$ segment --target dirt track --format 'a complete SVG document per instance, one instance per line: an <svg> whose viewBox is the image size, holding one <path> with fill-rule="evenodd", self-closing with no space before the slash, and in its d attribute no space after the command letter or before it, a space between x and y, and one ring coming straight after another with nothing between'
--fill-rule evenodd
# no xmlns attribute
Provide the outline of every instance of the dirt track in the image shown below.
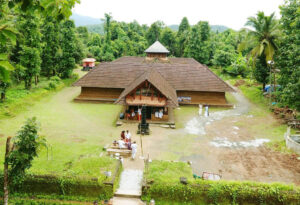
<svg viewBox="0 0 300 205"><path fill-rule="evenodd" d="M189 133L188 129L179 129L173 130L152 126L151 128L152 134L143 138L144 152L149 154L152 159L192 161L192 165L194 172L201 176L203 171L218 173L222 173L223 179L230 180L247 180L265 182L277 182L292 183L300 185L300 160L298 160L296 155L286 154L270 150L263 145L248 146L247 143L252 142L258 139L268 140L272 140L273 136L270 135L264 130L270 127L276 127L279 123L269 114L263 116L253 116L247 112L257 108L244 98L241 94L237 94L238 105L236 109L224 111L220 111L222 116L220 118L220 113L211 113L211 119L200 119L198 124L194 122L194 126L204 126L204 134L200 132L197 134L193 133ZM226 139L226 142L238 145L234 146L229 145L224 147L216 147L210 143L217 138ZM199 119L197 113L189 119L192 121L195 117ZM247 146L238 146L241 144L247 144Z"/></svg>

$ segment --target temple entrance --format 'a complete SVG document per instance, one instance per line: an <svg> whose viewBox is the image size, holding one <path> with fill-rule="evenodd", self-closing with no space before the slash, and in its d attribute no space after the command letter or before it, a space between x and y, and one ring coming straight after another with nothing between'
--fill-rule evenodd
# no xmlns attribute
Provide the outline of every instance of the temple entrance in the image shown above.
<svg viewBox="0 0 300 205"><path fill-rule="evenodd" d="M146 109L146 118L147 120L151 120L152 108L152 107L147 106Z"/></svg>
<svg viewBox="0 0 300 205"><path fill-rule="evenodd" d="M159 107L149 106L145 106L146 112L146 118L147 120L156 121L168 121L168 108L166 107ZM128 106L126 109L126 114L125 119L128 120L135 120L140 121L141 119L139 115L139 109L143 108L141 107L143 106Z"/></svg>

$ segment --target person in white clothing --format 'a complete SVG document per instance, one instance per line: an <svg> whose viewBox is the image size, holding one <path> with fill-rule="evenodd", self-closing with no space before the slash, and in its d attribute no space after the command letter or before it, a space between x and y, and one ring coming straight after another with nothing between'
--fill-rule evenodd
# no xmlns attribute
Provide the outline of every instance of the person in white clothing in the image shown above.
<svg viewBox="0 0 300 205"><path fill-rule="evenodd" d="M159 111L155 111L155 117L158 118L159 118Z"/></svg>
<svg viewBox="0 0 300 205"><path fill-rule="evenodd" d="M160 109L159 114L159 118L161 118L162 120L163 116L163 109Z"/></svg>
<svg viewBox="0 0 300 205"><path fill-rule="evenodd" d="M123 140L118 140L118 144L120 149L125 148L126 148L125 143Z"/></svg>
<svg viewBox="0 0 300 205"><path fill-rule="evenodd" d="M125 136L125 141L126 143L130 142L131 136L131 132L130 134L129 130L127 130Z"/></svg>
<svg viewBox="0 0 300 205"><path fill-rule="evenodd" d="M205 117L208 117L209 115L209 108L207 104L205 107Z"/></svg>
<svg viewBox="0 0 300 205"><path fill-rule="evenodd" d="M137 150L137 145L135 141L131 144L132 154L132 158L134 161L135 157Z"/></svg>
<svg viewBox="0 0 300 205"><path fill-rule="evenodd" d="M140 108L138 108L138 120L140 121L141 120L142 112L141 113L142 109Z"/></svg>

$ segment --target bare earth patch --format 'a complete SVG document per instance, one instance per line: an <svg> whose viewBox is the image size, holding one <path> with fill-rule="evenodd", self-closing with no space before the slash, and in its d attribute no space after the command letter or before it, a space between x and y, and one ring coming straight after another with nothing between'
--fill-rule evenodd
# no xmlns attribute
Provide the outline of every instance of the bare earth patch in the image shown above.
<svg viewBox="0 0 300 205"><path fill-rule="evenodd" d="M293 183L300 186L300 160L298 160L296 155L285 154L271 150L265 147L264 142L283 139L282 129L285 130L272 115L262 110L257 110L258 108L248 102L242 95L237 93L238 106L232 110L219 111L210 114L210 118L206 119L198 116L197 108L195 108L195 114L190 116L185 125L190 126L193 120L194 132L190 132L185 128L173 130L151 126L152 135L143 137L143 144L145 154L149 153L151 159L192 161L193 171L200 176L204 171L222 174L222 178L228 180L247 180L265 182L276 182ZM218 140L222 140L226 142L226 146L216 146L212 143ZM201 131L196 133L197 129Z"/></svg>

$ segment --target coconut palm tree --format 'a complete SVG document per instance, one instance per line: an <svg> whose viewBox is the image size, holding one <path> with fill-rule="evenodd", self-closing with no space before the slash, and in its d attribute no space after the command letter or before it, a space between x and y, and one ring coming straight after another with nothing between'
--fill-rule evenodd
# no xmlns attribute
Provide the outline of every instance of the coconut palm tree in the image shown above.
<svg viewBox="0 0 300 205"><path fill-rule="evenodd" d="M247 41L248 47L252 47L252 49L250 53L252 57L256 58L257 57L264 55L266 61L273 60L273 58L274 54L277 49L276 40L277 39L279 35L278 22L275 18L275 14L273 13L269 16L265 16L264 12L258 12L257 16L255 17L249 17L248 20L245 25L253 28L253 30L249 30L248 33L248 39Z"/></svg>
<svg viewBox="0 0 300 205"><path fill-rule="evenodd" d="M264 12L258 12L256 17L249 17L245 25L252 28L245 30L246 37L244 41L239 44L238 49L240 51L249 51L249 55L253 58L253 72L255 79L259 82L263 84L263 90L268 80L269 74L269 70L267 65L267 61L273 60L274 53L278 48L276 44L276 41L280 35L279 24L275 17L274 12L269 16L265 16Z"/></svg>

